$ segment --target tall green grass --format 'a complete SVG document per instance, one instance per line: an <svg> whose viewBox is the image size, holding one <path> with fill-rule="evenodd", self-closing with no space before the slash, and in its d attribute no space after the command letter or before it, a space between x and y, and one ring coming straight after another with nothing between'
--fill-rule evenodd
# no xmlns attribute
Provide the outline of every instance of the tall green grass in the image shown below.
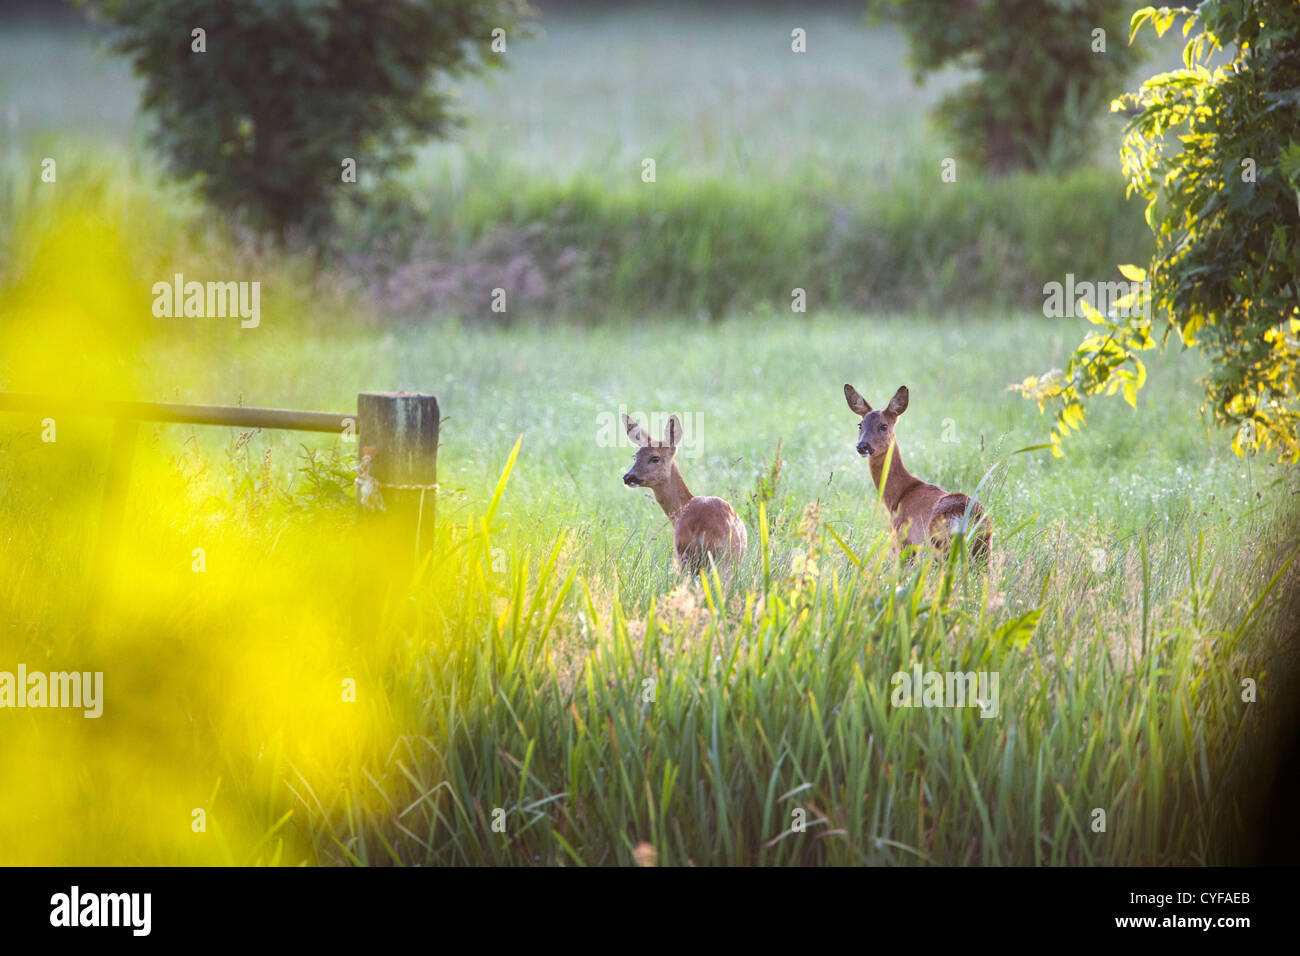
<svg viewBox="0 0 1300 956"><path fill-rule="evenodd" d="M109 676L106 717L85 731L42 713L4 745L18 776L6 778L4 851L11 862L626 865L648 843L662 864L1224 864L1248 855L1252 787L1270 774L1267 704L1242 704L1240 678L1251 675L1269 690L1294 602L1295 511L1286 499L1261 510L1266 523L1247 549L1209 531L1141 539L1138 577L1119 576L1127 601L1110 597L1090 561L1007 529L996 544L1008 566L987 578L960 564L896 560L879 530L836 531L810 511L800 525L771 535L762 508L753 552L734 577L667 584L636 560L626 576L584 575L566 532L549 542L509 509L511 453L495 492L440 525L438 554L410 580L390 577L383 553L359 550L341 481L306 463L315 480L287 484L239 449L212 461L188 454L169 469L165 445L140 461L119 579L105 624L83 628L86 539L59 537L42 546L18 524L18 546L6 550L4 657L102 666ZM996 671L1001 685L997 717L966 708L895 708L890 677L917 664L925 670ZM50 479L19 482L24 465L7 455L6 504L34 516ZM94 792L74 841L57 815ZM189 833L189 807L208 808L209 836ZM207 573L192 574L189 547L207 547ZM358 704L339 701L339 678L357 681ZM54 572L42 581L21 572L39 558ZM1039 556L1051 567L1024 571Z"/></svg>
<svg viewBox="0 0 1300 956"><path fill-rule="evenodd" d="M939 161L918 162L911 171L899 171L889 185L841 191L835 185L797 178L778 181L681 180L667 173L661 182L644 184L630 174L623 186L605 187L597 177L582 177L566 184L512 183L501 172L455 198L435 193L425 203L401 192L367 208L350 221L337 251L363 276L379 273L373 284L397 318L453 314L467 321L506 323L558 318L592 324L630 316L690 314L715 319L734 314L791 313L796 289L804 290L802 310L960 310L980 302L985 308L1041 306L1046 282L1065 282L1067 272L1092 281L1120 281L1116 262L1145 261L1151 244L1138 207L1125 201L1123 182L1114 174L1090 169L1064 176L1018 176L995 181L971 173L952 184L941 183ZM508 297L506 312L492 312L492 288L502 288ZM402 287L392 288L393 259L410 265L396 267Z"/></svg>
<svg viewBox="0 0 1300 956"><path fill-rule="evenodd" d="M1120 865L1209 864L1239 861L1255 849L1241 824L1252 778L1269 765L1255 741L1264 719L1241 701L1240 676L1269 672L1286 606L1279 581L1294 578L1295 533L1266 533L1261 554L1211 558L1198 538L1143 540L1142 612L1111 616L1072 598L1090 575L1065 560L1034 584L1042 590L1032 607L1012 612L997 595L999 588L955 559L946 567L928 558L899 563L882 538L854 551L811 516L796 539L805 549L797 568L771 572L774 545L761 525L762 551L730 582L715 574L651 599L642 614L627 605L621 580L602 592L566 570L564 541L515 556L504 575L493 566L494 499L484 520L470 522L414 586L419 650L406 660L400 688L416 697L420 732L403 738L339 807L310 806L303 821L319 859L365 864L630 865L647 842L665 865L912 864ZM973 709L894 707L891 674L923 669L998 673L1002 711L986 720ZM375 791L384 795L378 813L344 812ZM1174 593L1154 609L1150 578L1174 585ZM1253 597L1252 614L1239 619L1235 602ZM1025 544L1012 539L1001 545L1019 556ZM1272 575L1265 588L1239 586Z"/></svg>

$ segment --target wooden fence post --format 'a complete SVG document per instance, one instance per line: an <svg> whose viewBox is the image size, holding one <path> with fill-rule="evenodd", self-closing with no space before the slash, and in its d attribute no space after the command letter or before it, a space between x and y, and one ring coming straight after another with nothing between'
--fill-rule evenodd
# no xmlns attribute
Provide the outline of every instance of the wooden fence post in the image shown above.
<svg viewBox="0 0 1300 956"><path fill-rule="evenodd" d="M432 548L436 497L436 466L440 413L437 398L429 394L406 392L364 392L357 395L358 446L363 458L367 448L371 448L370 475L377 482L383 503L382 519L371 518L383 525L391 542L416 564Z"/></svg>

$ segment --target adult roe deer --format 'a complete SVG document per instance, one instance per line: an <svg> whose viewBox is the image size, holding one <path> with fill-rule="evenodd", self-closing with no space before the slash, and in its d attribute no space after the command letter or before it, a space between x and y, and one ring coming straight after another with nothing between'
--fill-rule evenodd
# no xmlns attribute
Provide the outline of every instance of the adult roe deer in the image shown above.
<svg viewBox="0 0 1300 956"><path fill-rule="evenodd" d="M674 459L683 434L681 422L676 415L671 416L662 441L656 441L636 422L624 415L623 420L627 435L638 447L632 467L623 476L623 483L630 487L645 487L651 489L658 503L673 525L675 558L680 569L696 574L708 568L710 553L718 566L739 561L747 547L747 533L744 525L731 505L721 497L697 497L690 492Z"/></svg>
<svg viewBox="0 0 1300 956"><path fill-rule="evenodd" d="M893 430L897 419L908 407L909 393L905 386L900 386L884 410L874 410L852 385L844 384L844 394L850 409L861 417L856 451L868 459L873 480L891 514L893 530L903 544L924 545L927 541L945 551L954 536L975 528L974 538L967 538L971 556L981 562L987 560L991 541L990 525L979 502L962 493L951 493L915 477L905 469ZM884 487L880 492L886 455L893 446L888 475L883 477Z"/></svg>

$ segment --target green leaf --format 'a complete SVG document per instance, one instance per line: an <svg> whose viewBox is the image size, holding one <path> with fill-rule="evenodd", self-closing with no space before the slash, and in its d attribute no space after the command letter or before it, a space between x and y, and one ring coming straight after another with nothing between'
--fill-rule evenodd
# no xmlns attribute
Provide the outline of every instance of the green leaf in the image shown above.
<svg viewBox="0 0 1300 956"><path fill-rule="evenodd" d="M1008 622L996 630L994 637L995 641L1008 649L1023 650L1033 636L1043 612L1043 608L1036 608Z"/></svg>

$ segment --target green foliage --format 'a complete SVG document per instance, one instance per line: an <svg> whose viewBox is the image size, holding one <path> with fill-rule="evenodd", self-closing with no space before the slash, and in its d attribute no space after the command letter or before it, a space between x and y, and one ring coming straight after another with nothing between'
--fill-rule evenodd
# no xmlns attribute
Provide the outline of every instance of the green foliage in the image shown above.
<svg viewBox="0 0 1300 956"><path fill-rule="evenodd" d="M340 239L337 251L358 273L373 278L376 299L387 313L423 318L451 313L475 320L571 318L589 322L629 315L791 313L793 287L806 288L808 315L837 308L951 310L983 305L1039 305L1043 275L1106 272L1118 253L1138 259L1151 251L1138 203L1126 200L1122 178L1109 170L1081 169L1057 177L1020 174L995 180L972 176L959 190L939 189L916 177L845 193L805 180L686 180L612 188L587 175L561 185L487 173L457 200L393 195L386 205L366 208ZM506 284L511 306L506 316L487 312L492 287ZM510 276L533 270L544 281L509 286ZM389 282L393 259L401 263L403 282Z"/></svg>
<svg viewBox="0 0 1300 956"><path fill-rule="evenodd" d="M216 6L204 0L81 0L112 26L112 48L129 57L144 82L143 105L156 117L155 141L178 177L197 180L206 196L219 207L244 214L256 226L277 231L290 224L316 228L327 221L340 184L344 159L354 158L360 175L379 175L410 160L413 146L427 137L444 135L459 119L450 111L450 96L433 85L437 73L454 78L500 62L490 50L492 29L512 30L528 7L520 0L295 0L271 4L250 0L229 0ZM206 52L196 52L192 30L203 29Z"/></svg>
<svg viewBox="0 0 1300 956"><path fill-rule="evenodd" d="M963 312L1040 304L1043 275L1104 274L1115 261L1142 261L1153 248L1137 199L1126 200L1119 170L1087 167L1064 174L982 177L963 167L958 189L935 189L933 175L918 173L917 157L944 155L923 117L937 92L912 88L902 67L902 37L893 27L870 29L843 13L817 8L806 11L816 59L791 55L784 41L764 63L764 76L808 106L792 113L763 108L762 95L739 97L726 123L699 122L723 90L715 64L747 56L790 28L779 8L756 9L737 22L713 7L675 8L671 18L651 6L619 13L621 28L565 8L546 11L546 42L509 45L510 82L466 82L460 111L493 119L469 124L449 142L422 147L412 170L366 186L364 205L342 204L331 277L356 270L385 319L461 316L470 321L603 321L610 317L790 313L792 287L807 288L809 316L831 309ZM104 143L128 138L135 88L124 58L95 61L92 48L71 33L0 36L0 73L37 77L49 100L19 124L16 153L0 164L0 244L9 228L14 202L43 192L29 172L42 156L76 157L79 165L118 165L123 149ZM132 160L113 180L142 190L136 200L171 218L178 216L181 190L154 188L152 163ZM866 110L891 130L890 138L863 136L861 125L840 122L846 111ZM508 289L509 313L491 314L484 306L498 285ZM659 158L659 182L640 182L640 156ZM43 131L78 129L37 145L28 127L39 120ZM637 144L626 141L619 117L636 116ZM88 85L96 84L95 112L79 109ZM645 46L665 49L663 57L641 58ZM195 233L210 228L202 216L192 216ZM723 60L704 55L722 44Z"/></svg>
<svg viewBox="0 0 1300 956"><path fill-rule="evenodd" d="M1136 409L1137 391L1146 383L1146 367L1135 353L1153 347L1144 290L1140 288L1118 301L1112 315L1103 315L1084 299L1075 304L1090 323L1102 327L1099 331L1089 333L1068 360L1064 370L1055 369L1041 376L1031 376L1009 388L1037 401L1041 412L1050 401L1061 404L1049 439L1053 455L1062 458L1062 438L1072 430L1080 430L1085 423L1084 396L1103 393L1112 395L1122 391L1124 399ZM1132 282L1145 282L1145 273L1132 266L1122 266L1121 270Z"/></svg>
<svg viewBox="0 0 1300 956"><path fill-rule="evenodd" d="M1083 147L1096 120L1138 60L1138 49L1123 43L1126 3L1118 0L894 0L901 8L901 21L908 34L911 64L918 77L950 66L977 70L977 79L944 98L937 107L937 118L962 148L964 157L992 170L1064 168L1087 160L1090 151Z"/></svg>
<svg viewBox="0 0 1300 956"><path fill-rule="evenodd" d="M1161 35L1181 16L1186 16L1184 68L1155 76L1114 105L1142 110L1129 124L1121 155L1132 193L1142 195L1157 248L1146 271L1129 267L1129 278L1150 283L1141 295L1148 305L1123 318L1091 316L1107 328L1081 342L1063 372L1026 380L1017 388L1040 404L1059 405L1053 441L1081 422L1085 397L1122 388L1131 404L1146 375L1135 352L1156 346L1150 324L1163 323L1162 348L1174 333L1185 346L1200 346L1211 358L1204 404L1219 422L1235 426L1234 451L1275 450L1284 461L1300 460L1298 370L1300 363L1300 72L1300 6L1289 0L1264 0L1251 4L1228 0L1206 0L1195 14L1185 8L1144 8L1133 15L1133 32L1148 23ZM1204 64L1211 53L1236 44L1231 63L1211 70Z"/></svg>

